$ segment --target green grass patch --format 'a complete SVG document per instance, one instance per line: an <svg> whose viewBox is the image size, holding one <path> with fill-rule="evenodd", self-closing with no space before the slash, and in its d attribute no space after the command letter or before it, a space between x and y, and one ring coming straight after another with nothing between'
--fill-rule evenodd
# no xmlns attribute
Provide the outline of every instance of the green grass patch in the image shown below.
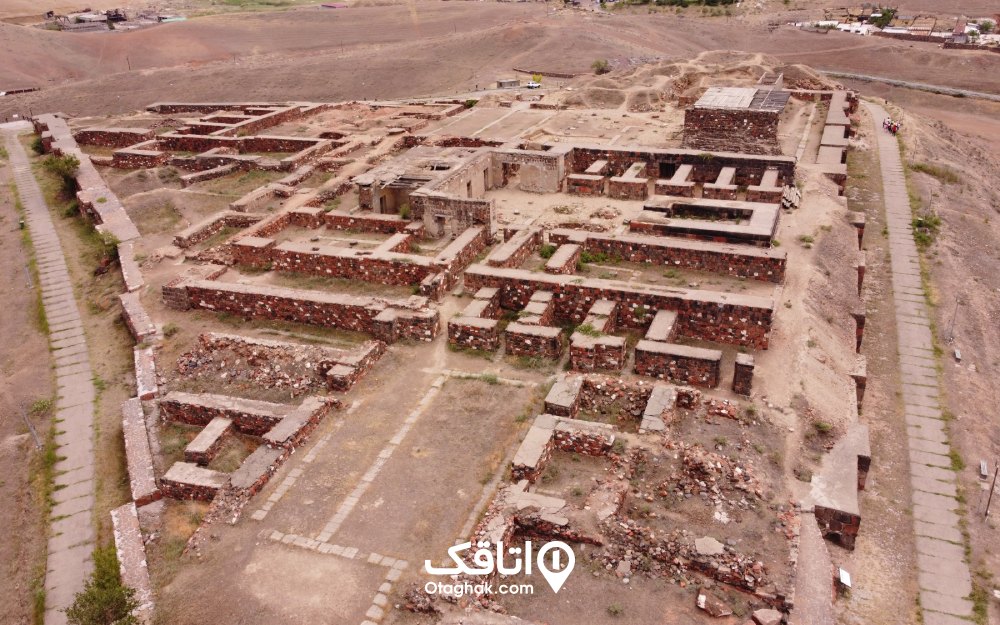
<svg viewBox="0 0 1000 625"><path fill-rule="evenodd" d="M909 166L911 170L931 176L937 179L944 184L957 184L961 182L961 178L958 173L946 166L920 162L921 163L911 163Z"/></svg>

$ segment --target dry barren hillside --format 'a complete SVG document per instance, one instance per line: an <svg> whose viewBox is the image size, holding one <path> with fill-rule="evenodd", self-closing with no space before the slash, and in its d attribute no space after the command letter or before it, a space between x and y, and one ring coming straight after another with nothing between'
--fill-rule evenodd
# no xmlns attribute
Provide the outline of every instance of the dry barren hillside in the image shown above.
<svg viewBox="0 0 1000 625"><path fill-rule="evenodd" d="M310 8L282 12L216 15L129 33L61 34L9 25L0 26L0 50L16 62L0 65L0 88L44 86L43 92L2 100L0 115L43 110L64 110L78 115L127 110L161 99L175 99L181 86L187 99L333 99L389 97L463 91L485 86L516 67L587 74L594 59L607 58L619 69L641 60L687 58L704 50L733 49L772 54L781 61L1000 93L1000 55L940 49L932 44L918 44L840 34L814 35L783 26L770 33L765 22L748 19L699 18L666 12L601 15L532 3L479 3L430 1L403 5L360 7L334 12Z"/></svg>

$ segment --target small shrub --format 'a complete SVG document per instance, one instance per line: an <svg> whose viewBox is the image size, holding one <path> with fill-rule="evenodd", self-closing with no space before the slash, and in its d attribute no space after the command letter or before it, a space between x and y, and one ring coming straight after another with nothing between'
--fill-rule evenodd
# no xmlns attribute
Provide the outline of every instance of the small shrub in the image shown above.
<svg viewBox="0 0 1000 625"><path fill-rule="evenodd" d="M816 421L812 423L815 430L818 434L824 435L828 434L832 432L833 428L832 424L824 421Z"/></svg>
<svg viewBox="0 0 1000 625"><path fill-rule="evenodd" d="M403 219L409 219L411 214L411 206L407 203L405 203L400 206L399 211L399 216Z"/></svg>
<svg viewBox="0 0 1000 625"><path fill-rule="evenodd" d="M602 333L595 328L592 324L587 323L581 325L576 328L576 332L578 332L587 336L596 337L601 336Z"/></svg>
<svg viewBox="0 0 1000 625"><path fill-rule="evenodd" d="M136 598L134 589L125 586L121 581L118 561L114 545L94 549L93 556L93 571L83 590L75 595L73 604L66 610L67 621L72 625L137 625L138 620L132 613L140 604Z"/></svg>
<svg viewBox="0 0 1000 625"><path fill-rule="evenodd" d="M592 63L591 67L596 75L602 75L611 72L608 61L605 59L597 59Z"/></svg>
<svg viewBox="0 0 1000 625"><path fill-rule="evenodd" d="M464 105L466 109L470 109L474 107L478 102L478 100L476 99L469 99L465 100Z"/></svg>
<svg viewBox="0 0 1000 625"><path fill-rule="evenodd" d="M32 141L31 146L32 151L39 155L44 154L44 148L43 143L40 136L36 136L34 140Z"/></svg>
<svg viewBox="0 0 1000 625"><path fill-rule="evenodd" d="M553 255L557 248L557 246L553 244L546 244L541 247L539 251L539 255L544 259L549 259Z"/></svg>
<svg viewBox="0 0 1000 625"><path fill-rule="evenodd" d="M168 338L172 337L178 333L180 329L175 323L169 323L163 326L163 335Z"/></svg>
<svg viewBox="0 0 1000 625"><path fill-rule="evenodd" d="M617 617L621 616L624 612L624 608L618 603L613 603L608 606L607 611L609 615L613 617Z"/></svg>

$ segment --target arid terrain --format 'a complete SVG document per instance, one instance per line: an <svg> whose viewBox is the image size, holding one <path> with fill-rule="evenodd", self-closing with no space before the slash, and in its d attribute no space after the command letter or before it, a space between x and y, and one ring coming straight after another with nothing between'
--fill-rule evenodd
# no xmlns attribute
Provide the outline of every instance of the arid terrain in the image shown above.
<svg viewBox="0 0 1000 625"><path fill-rule="evenodd" d="M630 7L601 13L547 3L359 2L335 11L306 2L180 2L152 7L191 18L129 32L72 34L27 27L39 3L11 0L0 11L0 90L39 87L38 91L0 97L0 122L40 116L50 144L34 146L30 129L11 130L39 182L62 244L94 372L94 543L138 550L149 564L141 616L160 624L302 622L503 624L508 615L539 623L742 623L771 607L796 625L942 623L953 613L981 625L997 619L996 511L983 518L1000 442L990 407L997 404L1000 204L1000 102L828 77L823 70L862 74L1000 95L1000 54L839 33L815 34L786 25L823 11L819 1L754 1L714 18L692 8ZM19 468L0 480L1 561L9 563L0 608L12 623L59 624L43 566L60 455L49 441L59 429L53 368L62 358L46 347L47 324L11 159L0 151L0 268L7 277L0 352L0 461ZM565 539L576 545L577 571L559 595L436 597L423 591L425 559L441 559L458 539ZM711 87L753 89L777 74L791 92L765 153L733 129L730 150L697 144L685 112ZM932 347L921 374L940 395L942 439L914 444L909 352L899 349L901 305L925 295ZM967 574L929 559L916 514L941 504L940 518L961 528L940 541L971 576L971 592L954 596L926 589ZM635 294L727 303L740 311L710 322L682 308L667 335L656 337L654 314ZM101 183L74 200L44 163L66 148L79 154ZM730 258L728 267L672 266L647 250L693 239ZM912 222L891 214L890 181L883 179L887 145L900 150ZM849 93L843 161L828 161L832 94ZM920 292L900 290L897 231L913 231ZM301 312L324 298L384 311L371 323ZM698 234L700 228L743 233L770 202L779 203L765 243ZM692 355L688 371L642 372L650 344ZM974 0L955 6L912 0L899 10L988 16L996 3ZM148 444L149 491L136 484L135 420L121 419L130 400ZM958 489L930 496L911 487L915 474L955 471ZM678 169L664 154L694 168L689 206L662 189ZM593 240L641 235L644 257L592 251ZM137 540L114 533L108 512L127 510L135 499ZM496 89L497 79L541 73L541 90ZM732 268L780 257L780 280ZM646 418L666 388L675 389L658 430ZM830 597L831 576L839 566L853 575L853 588ZM558 186L533 165L566 155ZM871 106L882 106L902 127L891 142ZM739 391L740 363L750 356L753 390ZM427 190L463 208L423 208ZM588 364L608 357L595 343L622 350L614 365ZM213 427L227 427L204 452L193 452ZM571 189L596 171L604 190ZM486 154L489 164L469 181L458 177ZM699 358L719 363L719 380L701 372ZM776 196L760 174L782 170ZM545 446L533 456L536 437L563 427ZM696 213L724 196L720 217ZM236 487L247 471L264 471L252 486ZM726 608L709 618L699 595ZM292 422L298 429L283 440L267 438ZM23 419L31 421L44 448L37 449ZM629 178L633 160L650 177ZM502 343L478 335L497 326ZM921 462L926 449L946 463Z"/></svg>

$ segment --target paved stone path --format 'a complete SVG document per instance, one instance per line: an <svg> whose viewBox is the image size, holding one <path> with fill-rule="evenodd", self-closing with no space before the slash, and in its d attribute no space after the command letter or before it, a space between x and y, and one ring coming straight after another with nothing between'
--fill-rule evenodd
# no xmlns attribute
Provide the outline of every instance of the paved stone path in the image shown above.
<svg viewBox="0 0 1000 625"><path fill-rule="evenodd" d="M963 536L959 528L959 504L945 423L942 419L937 372L930 325L921 278L918 251L914 241L911 225L912 218L899 146L895 137L877 127L877 123L889 116L884 108L875 104L865 103L873 119L878 146L888 227L905 419L907 423L914 524L916 537L919 589L925 625L968 625L969 621L959 617L971 617L973 604L967 598L972 591L970 571L964 557Z"/></svg>
<svg viewBox="0 0 1000 625"><path fill-rule="evenodd" d="M5 127L3 134L36 257L45 313L50 333L50 346L56 367L57 388L55 440L58 446L52 519L45 581L46 599L45 625L61 625L67 622L63 610L71 604L75 593L81 590L92 566L91 557L95 539L95 528L92 516L94 505L94 453L92 432L96 394L82 324L60 243L41 191L32 173L27 155L17 136L18 130Z"/></svg>

